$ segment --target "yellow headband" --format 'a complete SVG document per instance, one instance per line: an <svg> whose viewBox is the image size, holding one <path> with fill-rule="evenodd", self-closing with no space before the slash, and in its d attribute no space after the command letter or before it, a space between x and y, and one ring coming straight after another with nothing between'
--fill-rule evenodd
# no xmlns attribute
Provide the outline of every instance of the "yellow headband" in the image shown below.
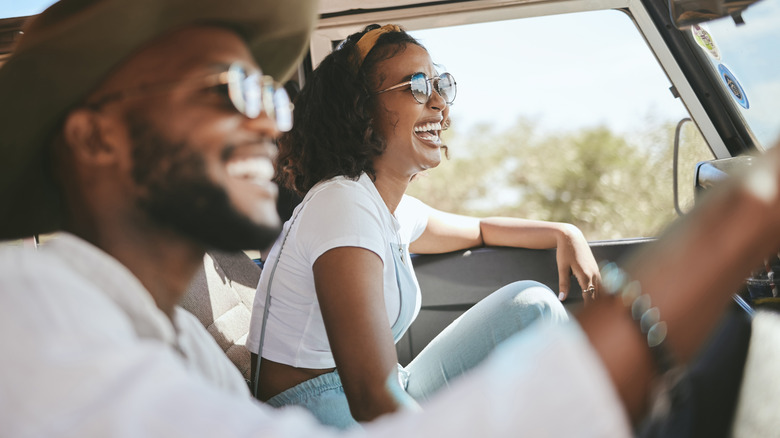
<svg viewBox="0 0 780 438"><path fill-rule="evenodd" d="M379 37L383 34L391 32L400 32L403 30L397 25L389 24L365 33L356 44L358 52L357 55L357 69L359 69L368 54L375 45Z"/></svg>

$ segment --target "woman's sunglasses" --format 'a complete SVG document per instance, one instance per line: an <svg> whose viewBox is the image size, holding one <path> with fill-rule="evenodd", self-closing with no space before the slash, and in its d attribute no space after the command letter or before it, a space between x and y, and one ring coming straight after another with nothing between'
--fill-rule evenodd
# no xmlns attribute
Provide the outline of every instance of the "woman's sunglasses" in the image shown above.
<svg viewBox="0 0 780 438"><path fill-rule="evenodd" d="M423 104L427 103L431 96L433 89L446 101L447 105L452 105L456 96L457 90L457 85L453 76L449 73L443 73L436 77L430 78L424 73L419 72L412 75L409 81L406 81L377 92L379 94L401 88L408 85L414 98L418 103Z"/></svg>
<svg viewBox="0 0 780 438"><path fill-rule="evenodd" d="M198 89L207 89L214 88L218 91L225 93L236 110L250 119L258 118L263 111L269 118L274 121L278 130L284 132L289 131L292 127L293 121L292 114L293 106L285 89L271 77L263 74L258 70L254 70L250 73L240 62L233 62L226 71L206 76L172 83L153 84L109 94L87 106L97 108L110 101L126 98L134 95L168 91L189 85Z"/></svg>

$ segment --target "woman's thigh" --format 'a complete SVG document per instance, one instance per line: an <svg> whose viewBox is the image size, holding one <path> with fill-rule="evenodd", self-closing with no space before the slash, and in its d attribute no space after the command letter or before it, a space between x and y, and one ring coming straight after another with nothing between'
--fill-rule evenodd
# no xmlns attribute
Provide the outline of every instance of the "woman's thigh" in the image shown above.
<svg viewBox="0 0 780 438"><path fill-rule="evenodd" d="M472 307L441 332L406 368L409 374L407 392L418 401L425 400L452 379L480 363L494 348L497 344L538 320L561 322L568 320L568 314L554 292L540 283L533 281L519 281L508 285L496 291Z"/></svg>

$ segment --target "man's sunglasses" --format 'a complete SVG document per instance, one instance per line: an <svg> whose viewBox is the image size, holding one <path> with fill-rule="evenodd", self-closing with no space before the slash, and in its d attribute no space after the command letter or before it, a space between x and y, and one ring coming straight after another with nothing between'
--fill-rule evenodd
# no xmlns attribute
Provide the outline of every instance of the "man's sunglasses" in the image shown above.
<svg viewBox="0 0 780 438"><path fill-rule="evenodd" d="M263 111L269 118L274 121L279 131L286 132L292 128L293 121L292 114L293 106L285 89L271 77L263 74L258 70L254 70L250 73L240 62L233 62L226 71L206 76L173 83L153 84L109 94L86 106L93 108L98 108L110 101L121 99L140 94L169 91L177 87L184 87L189 84L198 89L205 89L214 88L220 92L225 93L236 110L250 119L258 118Z"/></svg>
<svg viewBox="0 0 780 438"><path fill-rule="evenodd" d="M416 101L421 104L427 103L431 96L433 89L446 101L447 105L452 105L456 96L457 90L456 82L453 76L449 73L443 73L437 77L430 78L424 73L420 72L412 75L410 80L406 81L377 92L376 94L380 94L407 86L410 86L411 93Z"/></svg>

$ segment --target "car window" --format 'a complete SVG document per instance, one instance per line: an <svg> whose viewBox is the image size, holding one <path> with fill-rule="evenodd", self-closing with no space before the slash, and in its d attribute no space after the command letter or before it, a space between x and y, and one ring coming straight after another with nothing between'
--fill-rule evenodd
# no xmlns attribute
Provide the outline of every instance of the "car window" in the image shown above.
<svg viewBox="0 0 780 438"><path fill-rule="evenodd" d="M450 158L412 183L408 192L437 208L473 216L505 215L575 223L592 240L655 236L676 215L673 202L672 160L674 132L678 121L689 114L670 90L672 86L628 14L618 10L585 12L413 31L413 35L426 46L441 69L451 72L458 82L458 96L451 109L452 127L443 134ZM681 204L691 205L693 196L692 174L696 162L714 158L693 124L687 124L683 131L680 164Z"/></svg>

